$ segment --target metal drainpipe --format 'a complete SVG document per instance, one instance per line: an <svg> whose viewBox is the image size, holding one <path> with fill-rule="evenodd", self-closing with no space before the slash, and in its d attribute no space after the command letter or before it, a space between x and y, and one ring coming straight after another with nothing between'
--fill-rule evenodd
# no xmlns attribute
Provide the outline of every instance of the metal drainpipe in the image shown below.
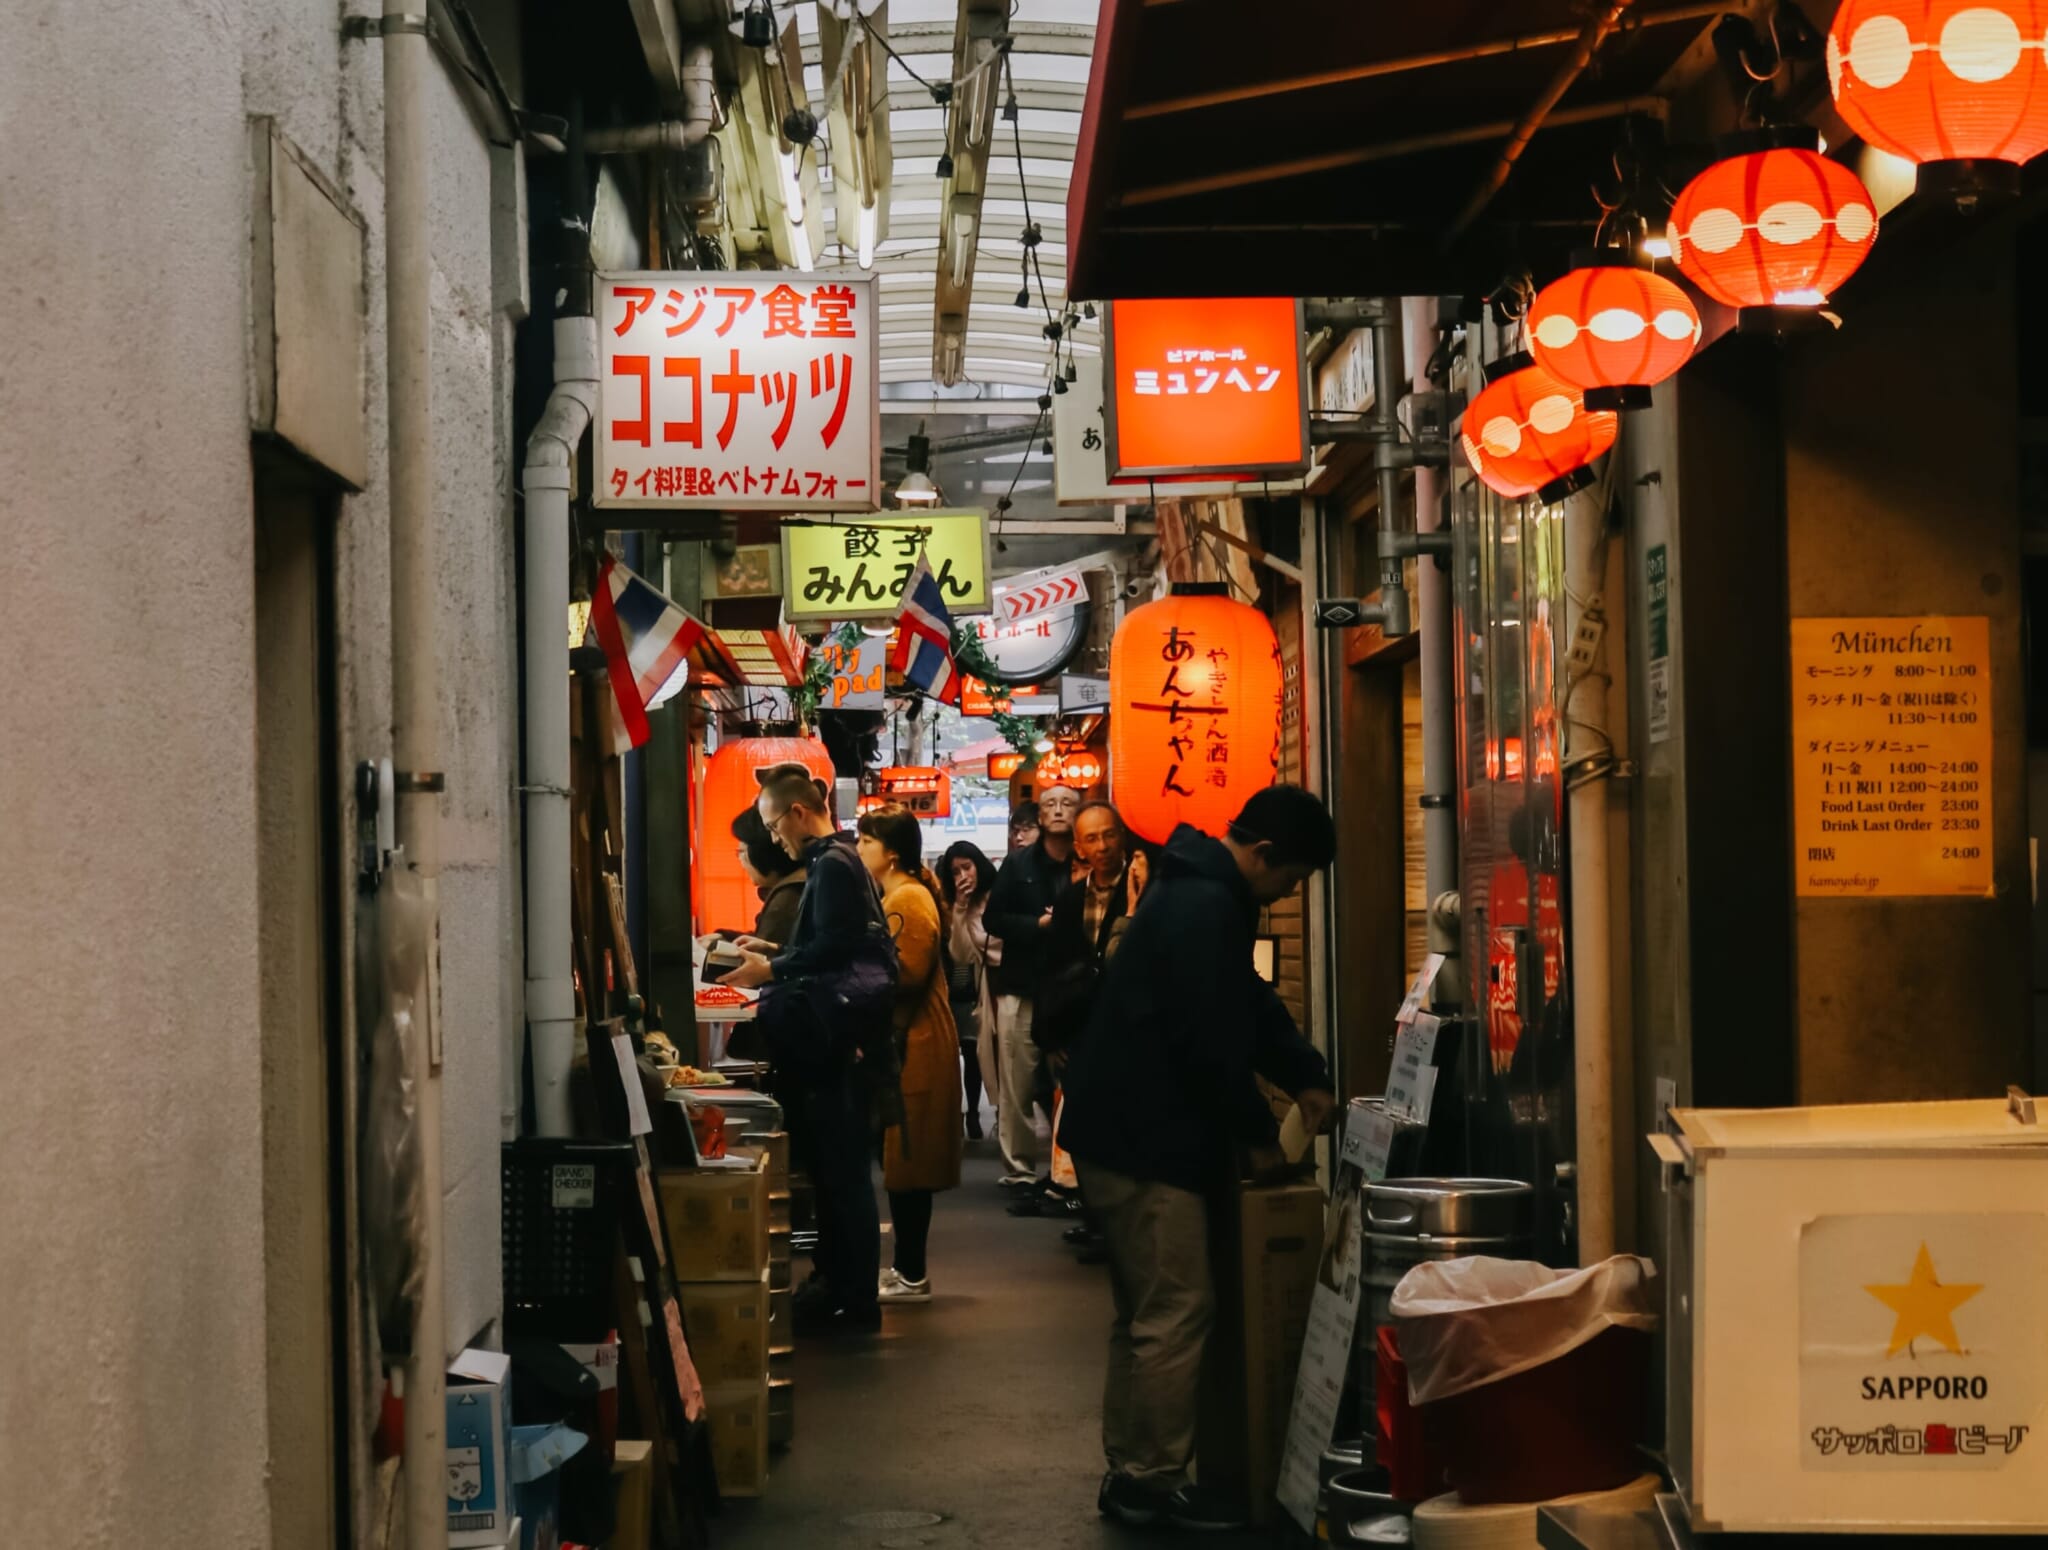
<svg viewBox="0 0 2048 1550"><path fill-rule="evenodd" d="M1455 713L1450 577L1447 559L1424 554L1417 564L1416 606L1422 710L1422 792L1429 949L1455 959L1461 949L1456 932L1445 928L1435 907L1437 900L1458 888L1458 834L1455 799ZM1445 476L1433 465L1418 463L1414 472L1415 526L1418 535L1446 528L1442 504ZM1418 341L1429 339L1437 323L1435 298L1409 298L1404 305L1409 334ZM1427 351L1418 351L1411 387L1417 392L1430 391Z"/></svg>
<svg viewBox="0 0 2048 1550"><path fill-rule="evenodd" d="M409 1550L443 1550L447 1543L444 1266L441 1095L441 1030L437 994L440 791L444 788L435 629L436 581L433 511L431 356L431 260L427 181L429 41L414 0L384 0L382 36L385 137L384 149L393 754L397 778L397 837L407 863L421 878L430 934L425 1014L406 1056L417 1103L421 1285L410 1352L404 1366L404 1512Z"/></svg>
<svg viewBox="0 0 2048 1550"><path fill-rule="evenodd" d="M543 1136L569 1136L573 1130L568 1084L577 1039L573 981L568 610L570 587L570 496L578 449L595 410L599 367L581 138L572 123L556 273L557 315L554 322L554 386L528 442L523 466L525 575L523 588L526 923L526 1011L534 1074L536 1127Z"/></svg>
<svg viewBox="0 0 2048 1550"><path fill-rule="evenodd" d="M1406 549L1397 521L1401 504L1400 471L1411 459L1404 455L1398 412L1403 377L1399 303L1388 298L1375 301L1371 326L1375 392L1374 438L1379 500L1378 547L1380 574L1378 621L1388 637L1406 636L1412 629L1403 560Z"/></svg>

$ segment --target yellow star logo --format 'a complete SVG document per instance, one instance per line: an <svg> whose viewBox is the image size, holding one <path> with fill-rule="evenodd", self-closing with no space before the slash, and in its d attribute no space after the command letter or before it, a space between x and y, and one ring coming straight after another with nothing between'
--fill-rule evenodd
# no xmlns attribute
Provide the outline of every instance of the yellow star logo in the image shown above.
<svg viewBox="0 0 2048 1550"><path fill-rule="evenodd" d="M1958 1355L1964 1354L1954 1327L1953 1312L1984 1289L1981 1284L1944 1284L1938 1281L1930 1254L1924 1242L1919 1248L1908 1283L1901 1285L1869 1285L1863 1289L1891 1309L1897 1316L1887 1355L1888 1359L1909 1347L1915 1338L1924 1336Z"/></svg>

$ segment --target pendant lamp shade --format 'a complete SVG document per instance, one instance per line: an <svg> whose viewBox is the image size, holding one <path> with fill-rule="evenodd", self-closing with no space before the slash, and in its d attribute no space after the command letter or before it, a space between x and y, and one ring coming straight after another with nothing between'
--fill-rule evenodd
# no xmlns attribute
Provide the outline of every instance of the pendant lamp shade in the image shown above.
<svg viewBox="0 0 2048 1550"><path fill-rule="evenodd" d="M730 825L742 809L756 802L761 792L759 773L778 764L800 764L829 785L834 779L833 763L823 743L814 737L764 736L734 738L723 743L705 761L694 814L695 843L692 847L692 905L700 931L751 929L759 913L760 901L738 860L738 842L730 836Z"/></svg>
<svg viewBox="0 0 2048 1550"><path fill-rule="evenodd" d="M1621 255L1593 255L1536 295L1527 319L1531 350L1538 365L1560 380L1583 391L1585 407L1592 410L1623 410L1649 406L1651 386L1671 376L1689 359L1701 335L1698 313L1679 285Z"/></svg>
<svg viewBox="0 0 2048 1550"><path fill-rule="evenodd" d="M2048 150L2048 0L1843 0L1830 27L1826 55L1831 88L1842 119L1866 142L1921 166L1921 191L2017 193L2019 165Z"/></svg>
<svg viewBox="0 0 2048 1550"><path fill-rule="evenodd" d="M1723 142L1725 155L1685 186L1673 206L1668 231L1673 256L1683 273L1711 298L1741 309L1788 309L1815 314L1868 256L1879 228L1872 196L1852 171L1820 154L1816 130L1794 126L1734 136ZM1744 316L1744 326L1756 326L1764 318Z"/></svg>
<svg viewBox="0 0 2048 1550"><path fill-rule="evenodd" d="M1114 801L1128 828L1141 839L1161 844L1181 822L1220 837L1251 795L1273 783L1277 775L1284 680L1276 633L1264 614L1227 596L1222 585L1176 584L1170 596L1134 609L1119 625L1111 646L1110 771Z"/></svg>
<svg viewBox="0 0 2048 1550"><path fill-rule="evenodd" d="M1619 419L1613 411L1587 411L1582 390L1554 376L1525 353L1504 357L1489 370L1490 381L1465 410L1461 440L1465 455L1480 479L1501 496L1516 500L1533 493L1552 504L1591 481L1588 465L1614 445Z"/></svg>

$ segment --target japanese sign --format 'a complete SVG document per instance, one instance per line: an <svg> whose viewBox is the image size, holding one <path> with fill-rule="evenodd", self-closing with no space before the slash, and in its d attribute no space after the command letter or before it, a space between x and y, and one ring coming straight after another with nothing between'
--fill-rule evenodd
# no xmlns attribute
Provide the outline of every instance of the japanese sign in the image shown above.
<svg viewBox="0 0 2048 1550"><path fill-rule="evenodd" d="M1024 715L1056 715L1060 708L1056 696L1042 692L1039 686L991 685L969 675L964 675L960 714L969 717L990 717L997 713Z"/></svg>
<svg viewBox="0 0 2048 1550"><path fill-rule="evenodd" d="M884 708L889 640L864 636L850 649L830 639L818 648L833 674L821 700L821 709L845 710Z"/></svg>
<svg viewBox="0 0 2048 1550"><path fill-rule="evenodd" d="M1670 735L1672 659L1670 650L1668 554L1667 545L1656 544L1646 552L1646 596L1648 733L1652 743L1668 741Z"/></svg>
<svg viewBox="0 0 2048 1550"><path fill-rule="evenodd" d="M1093 506L1123 502L1151 503L1157 499L1230 496L1239 492L1246 481L1230 476L1188 479L1110 478L1103 370L1100 356L1076 356L1073 361L1077 376L1067 393L1055 396L1053 412L1054 481L1056 504ZM1301 489L1301 480L1274 480L1269 485L1276 494Z"/></svg>
<svg viewBox="0 0 2048 1550"><path fill-rule="evenodd" d="M1429 1117L1436 1073L1433 1058L1440 1022L1433 1014L1417 1011L1396 1037L1392 1068L1386 1082L1385 1102L1389 1113L1402 1120L1426 1124Z"/></svg>
<svg viewBox="0 0 2048 1550"><path fill-rule="evenodd" d="M986 513L976 510L893 515L868 522L830 523L786 522L781 529L786 618L797 621L894 619L921 550L927 551L935 578L954 617L987 612L991 604Z"/></svg>
<svg viewBox="0 0 2048 1550"><path fill-rule="evenodd" d="M2042 1337L2037 1298L2048 1271L2048 1217L2040 1213L1959 1212L1951 1214L1821 1216L1804 1224L1800 1241L1800 1437L1803 1468L1832 1472L2040 1470L2042 1408L2048 1401L2048 1343Z"/></svg>
<svg viewBox="0 0 2048 1550"><path fill-rule="evenodd" d="M1302 472L1309 464L1307 400L1303 382L1300 305L1292 298L1236 298L1205 300L1158 299L1111 302L1105 327L1109 471L1118 477L1227 472L1241 476Z"/></svg>
<svg viewBox="0 0 2048 1550"><path fill-rule="evenodd" d="M599 398L594 434L598 506L837 511L874 511L879 498L878 322L875 281L768 272L734 273L680 272L598 276Z"/></svg>
<svg viewBox="0 0 2048 1550"><path fill-rule="evenodd" d="M1791 623L1792 706L1797 894L1802 897L1987 896L1992 895L1992 748L1988 619L1981 617L1853 617L1794 619Z"/></svg>
<svg viewBox="0 0 2048 1550"><path fill-rule="evenodd" d="M932 766L901 766L884 768L878 771L878 792L884 801L901 805L920 818L951 816L951 778L948 772Z"/></svg>

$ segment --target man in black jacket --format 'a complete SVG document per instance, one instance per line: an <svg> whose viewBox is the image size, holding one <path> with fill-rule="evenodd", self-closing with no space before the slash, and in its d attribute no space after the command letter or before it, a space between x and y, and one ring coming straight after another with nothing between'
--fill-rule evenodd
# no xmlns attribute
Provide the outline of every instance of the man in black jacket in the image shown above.
<svg viewBox="0 0 2048 1550"><path fill-rule="evenodd" d="M817 1204L816 1291L807 1291L793 1306L800 1328L816 1332L877 1330L882 1322L877 1297L880 1265L879 1216L872 1186L875 1105L879 1086L895 1091L890 1072L869 1068L868 1061L894 1048L882 1038L856 1063L843 1063L831 1075L790 1094L808 1140L805 1150ZM877 924L887 934L876 886L859 857L853 835L836 829L819 784L800 768L768 774L756 807L771 836L807 868L793 932L785 944L743 937L741 966L722 982L747 987L781 987L793 993L805 981L844 970L867 945Z"/></svg>
<svg viewBox="0 0 2048 1550"><path fill-rule="evenodd" d="M1294 1096L1312 1133L1327 1127L1336 1108L1327 1066L1253 967L1259 911L1287 896L1335 857L1335 827L1320 801L1300 787L1274 786L1251 797L1221 840L1182 825L1169 840L1109 966L1088 1026L1067 1064L1061 1143L1074 1156L1085 1196L1107 1235L1115 1305L1103 1420L1107 1473L1098 1502L1102 1510L1134 1525L1166 1520L1185 1528L1231 1527L1229 1513L1189 1482L1201 1359L1214 1307L1208 1252L1207 1200L1235 1184L1237 1147L1271 1158L1279 1131L1255 1074Z"/></svg>
<svg viewBox="0 0 2048 1550"><path fill-rule="evenodd" d="M1040 1055L1032 1034L1034 1003L1052 964L1052 907L1072 876L1074 821L1080 799L1070 788L1051 787L1039 797L1040 835L1033 845L1010 856L1002 864L984 916L985 930L1003 943L1000 963L991 966L990 979L995 994L1001 1065L999 1137L1005 1163L1004 1186L1026 1189L1036 1181L1037 1140L1033 1118L1034 1106L1041 1106Z"/></svg>

